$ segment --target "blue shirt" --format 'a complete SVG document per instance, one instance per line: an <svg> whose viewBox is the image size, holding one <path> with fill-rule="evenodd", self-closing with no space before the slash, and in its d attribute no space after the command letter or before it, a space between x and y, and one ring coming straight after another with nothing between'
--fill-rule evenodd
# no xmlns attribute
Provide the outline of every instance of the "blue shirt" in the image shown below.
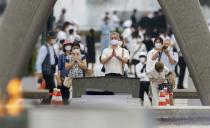
<svg viewBox="0 0 210 128"><path fill-rule="evenodd" d="M65 63L68 62L67 56L64 54L63 54L59 56L58 63L58 69L60 72L61 78L64 78L68 76L69 71L65 69Z"/></svg>

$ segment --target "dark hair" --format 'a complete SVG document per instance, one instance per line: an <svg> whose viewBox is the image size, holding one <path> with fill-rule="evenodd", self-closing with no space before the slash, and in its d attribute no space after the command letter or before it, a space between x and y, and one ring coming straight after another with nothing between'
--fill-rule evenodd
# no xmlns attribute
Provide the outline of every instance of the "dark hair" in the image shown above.
<svg viewBox="0 0 210 128"><path fill-rule="evenodd" d="M64 22L63 26L63 30L66 30L64 29L70 25L70 22L67 21L65 22Z"/></svg>
<svg viewBox="0 0 210 128"><path fill-rule="evenodd" d="M69 32L70 35L74 33L74 29L70 29Z"/></svg>
<svg viewBox="0 0 210 128"><path fill-rule="evenodd" d="M68 46L72 46L72 44L64 44L62 49L64 53L66 52L65 47Z"/></svg>
<svg viewBox="0 0 210 128"><path fill-rule="evenodd" d="M137 30L136 28L132 34L132 38L141 38L139 34L138 28Z"/></svg>
<svg viewBox="0 0 210 128"><path fill-rule="evenodd" d="M157 37L156 39L155 37L154 43L154 45L156 41L159 40L162 45L163 43L163 39L161 37Z"/></svg>
<svg viewBox="0 0 210 128"><path fill-rule="evenodd" d="M64 7L62 10L63 15L64 14L66 13L66 9Z"/></svg>
<svg viewBox="0 0 210 128"><path fill-rule="evenodd" d="M76 46L78 46L80 49L80 44L76 42L75 41L72 45L72 48Z"/></svg>

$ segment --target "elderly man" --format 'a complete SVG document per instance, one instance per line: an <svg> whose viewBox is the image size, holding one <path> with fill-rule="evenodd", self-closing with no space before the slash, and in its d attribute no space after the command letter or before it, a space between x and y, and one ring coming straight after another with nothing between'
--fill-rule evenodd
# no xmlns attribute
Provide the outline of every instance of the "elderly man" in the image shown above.
<svg viewBox="0 0 210 128"><path fill-rule="evenodd" d="M104 65L105 69L105 76L120 76L124 75L124 64L126 64L129 58L129 54L126 52L124 48L119 47L119 43L120 39L119 34L115 32L112 32L110 38L110 47L107 48L103 50L101 58L101 63Z"/></svg>

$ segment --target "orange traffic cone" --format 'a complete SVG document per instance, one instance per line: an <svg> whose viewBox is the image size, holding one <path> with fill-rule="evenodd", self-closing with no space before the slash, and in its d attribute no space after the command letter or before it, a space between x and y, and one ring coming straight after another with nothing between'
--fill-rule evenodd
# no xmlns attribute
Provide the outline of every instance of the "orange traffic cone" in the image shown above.
<svg viewBox="0 0 210 128"><path fill-rule="evenodd" d="M167 88L164 88L165 96L165 101L166 99L165 103L166 101L166 106L170 106L170 98L169 93Z"/></svg>
<svg viewBox="0 0 210 128"><path fill-rule="evenodd" d="M52 105L63 105L63 102L61 93L60 89L54 88L53 94L51 102Z"/></svg>
<svg viewBox="0 0 210 128"><path fill-rule="evenodd" d="M159 106L166 106L166 104L165 91L164 90L160 90L159 93Z"/></svg>

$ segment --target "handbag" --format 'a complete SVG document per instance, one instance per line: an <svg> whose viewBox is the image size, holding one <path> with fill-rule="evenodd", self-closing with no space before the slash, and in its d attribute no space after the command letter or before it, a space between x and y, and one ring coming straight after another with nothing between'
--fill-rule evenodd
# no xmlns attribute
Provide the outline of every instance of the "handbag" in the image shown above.
<svg viewBox="0 0 210 128"><path fill-rule="evenodd" d="M63 84L65 87L70 88L72 85L72 79L73 81L72 77L65 77Z"/></svg>
<svg viewBox="0 0 210 128"><path fill-rule="evenodd" d="M167 82L168 83L163 83L158 85L158 89L160 90L164 90L162 89L167 88L168 92L172 92L173 90L173 85L171 83ZM168 81L168 80L167 79L167 81Z"/></svg>

